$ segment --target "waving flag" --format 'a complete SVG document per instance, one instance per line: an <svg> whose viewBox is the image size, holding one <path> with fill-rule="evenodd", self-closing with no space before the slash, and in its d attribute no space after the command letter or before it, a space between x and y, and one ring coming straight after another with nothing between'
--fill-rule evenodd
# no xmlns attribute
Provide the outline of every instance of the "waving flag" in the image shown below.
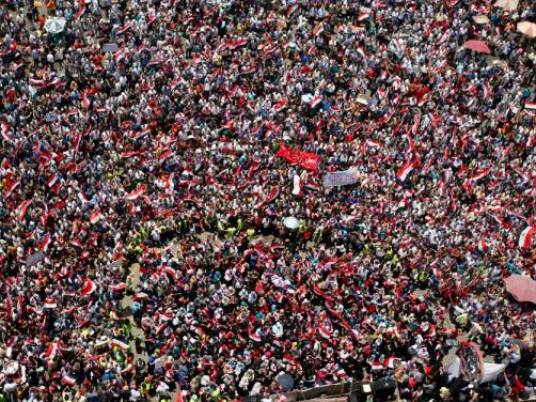
<svg viewBox="0 0 536 402"><path fill-rule="evenodd" d="M80 289L80 295L84 297L90 295L95 292L96 288L96 286L94 282L88 278L86 278L83 283Z"/></svg>
<svg viewBox="0 0 536 402"><path fill-rule="evenodd" d="M48 247L51 242L51 238L49 234L47 233L38 244L38 249L44 251L46 251Z"/></svg>
<svg viewBox="0 0 536 402"><path fill-rule="evenodd" d="M110 289L114 292L120 293L121 292L125 291L127 287L126 283L122 282L120 282L120 283L112 285L110 285Z"/></svg>
<svg viewBox="0 0 536 402"><path fill-rule="evenodd" d="M298 150L287 147L285 144L281 144L276 156L281 157L286 160L290 163L294 164L298 164L305 168L309 170L317 170L320 160L320 156L314 153L303 151Z"/></svg>
<svg viewBox="0 0 536 402"><path fill-rule="evenodd" d="M262 338L261 337L258 333L257 331L253 330L253 329L251 326L248 331L249 338L253 341L256 342L261 342Z"/></svg>
<svg viewBox="0 0 536 402"><path fill-rule="evenodd" d="M14 140L14 139L10 133L11 130L9 126L6 122L2 122L1 125L1 132L2 136L5 140L9 142L13 142Z"/></svg>
<svg viewBox="0 0 536 402"><path fill-rule="evenodd" d="M80 6L74 17L77 21L83 16L87 9L84 2L81 2Z"/></svg>
<svg viewBox="0 0 536 402"><path fill-rule="evenodd" d="M313 97L309 104L310 108L313 109L317 107L322 101L323 100L322 96L316 96L314 97Z"/></svg>
<svg viewBox="0 0 536 402"><path fill-rule="evenodd" d="M177 274L175 270L172 267L168 266L162 266L160 270L169 276L174 279L177 279Z"/></svg>
<svg viewBox="0 0 536 402"><path fill-rule="evenodd" d="M48 309L53 309L57 308L57 304L54 298L50 297L47 297L43 305L43 308Z"/></svg>
<svg viewBox="0 0 536 402"><path fill-rule="evenodd" d="M91 215L89 219L90 223L93 224L97 223L99 221L103 218L103 216L99 209L97 208Z"/></svg>
<svg viewBox="0 0 536 402"><path fill-rule="evenodd" d="M319 334L324 338L329 340L331 337L333 330L332 322L327 319L320 321L317 329Z"/></svg>
<svg viewBox="0 0 536 402"><path fill-rule="evenodd" d="M243 38L241 39L230 40L226 41L225 46L226 48L234 50L238 48L239 47L247 45L249 39Z"/></svg>
<svg viewBox="0 0 536 402"><path fill-rule="evenodd" d="M76 382L75 378L67 374L64 374L62 377L61 382L62 384L67 386L72 387L76 384Z"/></svg>
<svg viewBox="0 0 536 402"><path fill-rule="evenodd" d="M294 5L290 5L287 9L287 11L286 13L288 17L292 16L293 14L299 10L299 5L297 4L292 4Z"/></svg>
<svg viewBox="0 0 536 402"><path fill-rule="evenodd" d="M294 175L293 180L293 187L292 194L298 196L299 196L303 194L303 181L299 175Z"/></svg>
<svg viewBox="0 0 536 402"><path fill-rule="evenodd" d="M288 99L285 97L283 97L280 99L273 105L272 110L275 112L279 112L287 108L288 104Z"/></svg>
<svg viewBox="0 0 536 402"><path fill-rule="evenodd" d="M48 346L46 351L43 353L42 357L50 361L50 360L54 360L55 358L58 354L59 350L59 346L57 342L51 342Z"/></svg>
<svg viewBox="0 0 536 402"><path fill-rule="evenodd" d="M130 201L134 201L135 200L144 194L147 190L147 186L144 184L141 183L137 185L136 189L131 192L127 194L125 198Z"/></svg>
<svg viewBox="0 0 536 402"><path fill-rule="evenodd" d="M59 179L59 175L56 173L55 173L48 179L47 183L48 187L52 188L58 181Z"/></svg>
<svg viewBox="0 0 536 402"><path fill-rule="evenodd" d="M18 207L18 212L19 210L18 217L18 221L21 222L23 221L26 214L28 208L32 201L30 200L24 200Z"/></svg>
<svg viewBox="0 0 536 402"><path fill-rule="evenodd" d="M526 102L524 106L525 106L525 109L534 110L536 110L536 102Z"/></svg>
<svg viewBox="0 0 536 402"><path fill-rule="evenodd" d="M478 243L478 247L479 251L483 252L484 253L488 251L488 245L485 239L481 239Z"/></svg>
<svg viewBox="0 0 536 402"><path fill-rule="evenodd" d="M123 351L126 351L129 347L130 346L126 343L122 341L117 339L113 339L111 342L112 347L118 348Z"/></svg>
<svg viewBox="0 0 536 402"><path fill-rule="evenodd" d="M526 249L530 248L532 244L533 237L536 232L536 226L529 226L523 230L519 238L518 244L519 248Z"/></svg>
<svg viewBox="0 0 536 402"><path fill-rule="evenodd" d="M4 199L10 198L9 197L20 184L20 181L17 181L7 180L7 182L5 186L4 197Z"/></svg>
<svg viewBox="0 0 536 402"><path fill-rule="evenodd" d="M414 168L413 163L412 161L408 161L400 168L396 174L397 178L401 181L404 182L410 174Z"/></svg>

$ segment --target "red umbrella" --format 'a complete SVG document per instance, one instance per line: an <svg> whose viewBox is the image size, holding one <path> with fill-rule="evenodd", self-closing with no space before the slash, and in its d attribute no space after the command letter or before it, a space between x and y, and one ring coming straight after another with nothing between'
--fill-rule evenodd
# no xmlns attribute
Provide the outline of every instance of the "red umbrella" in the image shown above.
<svg viewBox="0 0 536 402"><path fill-rule="evenodd" d="M519 275L512 275L507 278L504 281L506 285L506 290L519 302L530 302L536 304L536 281L532 280L529 276Z"/></svg>
<svg viewBox="0 0 536 402"><path fill-rule="evenodd" d="M487 44L485 42L477 40L469 40L464 43L463 46L465 48L476 51L477 52L489 54L491 53L491 51Z"/></svg>

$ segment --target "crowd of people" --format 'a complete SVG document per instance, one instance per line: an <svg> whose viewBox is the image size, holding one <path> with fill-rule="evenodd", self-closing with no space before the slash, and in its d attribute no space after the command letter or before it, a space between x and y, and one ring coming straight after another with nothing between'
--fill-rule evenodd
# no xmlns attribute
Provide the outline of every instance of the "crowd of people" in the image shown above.
<svg viewBox="0 0 536 402"><path fill-rule="evenodd" d="M536 385L535 307L511 299L502 280L513 272L536 278L536 248L532 243L536 212L536 84L534 39L515 31L518 21L536 21L536 2L529 0L344 0L50 0L40 5L24 0L1 0L0 15L0 400L10 401L144 401L155 398L191 402L265 398L287 391L347 381L369 382L386 377L396 379L398 398L410 401L488 401L527 396ZM476 342L489 359L507 365L505 372L485 385L447 379L443 360L462 338ZM327 187L325 173L351 171L356 184ZM470 39L482 40L491 48L489 56L462 47ZM52 17L64 19L66 27L57 33L46 32L45 23ZM295 218L297 226L284 225L287 217Z"/></svg>

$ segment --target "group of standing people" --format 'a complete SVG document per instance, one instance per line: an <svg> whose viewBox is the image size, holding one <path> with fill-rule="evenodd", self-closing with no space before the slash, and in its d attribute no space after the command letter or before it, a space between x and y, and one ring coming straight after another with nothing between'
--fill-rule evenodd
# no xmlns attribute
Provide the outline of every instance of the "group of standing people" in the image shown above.
<svg viewBox="0 0 536 402"><path fill-rule="evenodd" d="M491 401L508 397L525 397L536 384L533 306L516 302L506 294L502 278L514 273L535 278L536 86L534 39L515 31L518 20L536 22L536 3L531 0L329 0L50 0L39 7L30 0L0 0L0 399L10 401L127 401L162 400L215 401L274 396L285 391L353 380L367 382L385 378L396 379L398 397L410 401ZM449 380L442 361L462 339L472 340L494 361L506 364L505 372L486 385ZM326 173L350 172L356 184L327 187ZM462 46L471 38L486 42L492 54L477 53ZM49 33L45 28L48 17L66 22L61 32ZM298 225L284 225L291 216Z"/></svg>

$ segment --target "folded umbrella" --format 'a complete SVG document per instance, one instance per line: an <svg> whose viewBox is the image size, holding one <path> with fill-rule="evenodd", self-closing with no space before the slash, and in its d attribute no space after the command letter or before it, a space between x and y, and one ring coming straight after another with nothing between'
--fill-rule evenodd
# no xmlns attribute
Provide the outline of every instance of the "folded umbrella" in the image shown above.
<svg viewBox="0 0 536 402"><path fill-rule="evenodd" d="M511 294L514 299L519 302L528 302L536 304L536 283L533 279L528 276L522 275L512 275L504 280L506 287L507 292Z"/></svg>
<svg viewBox="0 0 536 402"><path fill-rule="evenodd" d="M481 53L491 54L491 50L485 42L478 40L468 40L470 41L466 41L463 45L464 48L472 50Z"/></svg>

